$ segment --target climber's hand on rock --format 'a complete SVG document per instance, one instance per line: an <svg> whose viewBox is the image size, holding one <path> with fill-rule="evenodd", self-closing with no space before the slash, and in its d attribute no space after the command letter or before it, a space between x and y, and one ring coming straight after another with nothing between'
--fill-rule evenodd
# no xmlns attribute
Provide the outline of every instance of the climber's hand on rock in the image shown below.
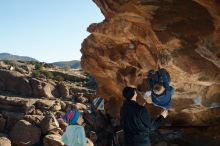
<svg viewBox="0 0 220 146"><path fill-rule="evenodd" d="M168 110L164 110L161 114L165 119L168 115Z"/></svg>
<svg viewBox="0 0 220 146"><path fill-rule="evenodd" d="M146 100L146 101L148 104L152 104L152 98L151 97L147 97Z"/></svg>
<svg viewBox="0 0 220 146"><path fill-rule="evenodd" d="M156 70L158 70L162 68L161 62L159 58L157 61Z"/></svg>

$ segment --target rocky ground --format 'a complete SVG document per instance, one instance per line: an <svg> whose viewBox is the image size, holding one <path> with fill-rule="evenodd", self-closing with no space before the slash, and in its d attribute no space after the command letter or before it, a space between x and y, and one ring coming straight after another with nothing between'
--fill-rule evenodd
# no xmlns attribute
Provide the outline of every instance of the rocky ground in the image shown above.
<svg viewBox="0 0 220 146"><path fill-rule="evenodd" d="M78 109L83 113L86 125L85 124L86 135L92 139L96 146L117 146L122 145L123 133L118 131L120 130L118 119L110 118L112 116L96 110L92 105L92 101L96 95L95 89L96 85L94 79L86 74L81 70L77 70L65 68L59 68L48 64L32 62L4 61L0 61L0 146L63 146L62 142L60 141L65 125L62 118L65 113L71 109ZM151 135L153 146L205 146L210 145L215 146L219 145L219 141L220 135L218 131L220 130L219 121L219 108L214 108L211 110L200 106L189 109L179 113L171 112L171 116L163 127ZM149 105L148 108L155 113L160 112L160 110ZM175 117L175 114L180 114L179 118L172 119L171 117ZM207 116L211 114L214 117Z"/></svg>
<svg viewBox="0 0 220 146"><path fill-rule="evenodd" d="M18 146L29 145L35 145L56 146L62 145L60 138L63 131L62 123L62 116L71 109L77 109L84 113L91 113L91 102L95 95L95 88L96 84L93 78L89 76L79 69L61 68L43 63L33 62L9 61L0 61L0 145L5 146L14 145Z"/></svg>

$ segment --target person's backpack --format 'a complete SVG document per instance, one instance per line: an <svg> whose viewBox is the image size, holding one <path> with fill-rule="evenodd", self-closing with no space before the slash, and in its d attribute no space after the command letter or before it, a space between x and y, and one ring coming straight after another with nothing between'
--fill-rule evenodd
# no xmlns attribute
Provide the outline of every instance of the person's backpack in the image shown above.
<svg viewBox="0 0 220 146"><path fill-rule="evenodd" d="M93 102L94 107L98 110L104 111L104 99L102 97L98 97L94 99Z"/></svg>

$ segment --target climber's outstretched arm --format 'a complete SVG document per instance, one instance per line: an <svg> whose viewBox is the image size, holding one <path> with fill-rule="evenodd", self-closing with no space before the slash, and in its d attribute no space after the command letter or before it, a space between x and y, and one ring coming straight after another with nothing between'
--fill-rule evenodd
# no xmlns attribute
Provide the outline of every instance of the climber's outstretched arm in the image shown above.
<svg viewBox="0 0 220 146"><path fill-rule="evenodd" d="M162 68L163 68L161 64L160 58L159 60L158 58L156 66L156 70L158 70Z"/></svg>

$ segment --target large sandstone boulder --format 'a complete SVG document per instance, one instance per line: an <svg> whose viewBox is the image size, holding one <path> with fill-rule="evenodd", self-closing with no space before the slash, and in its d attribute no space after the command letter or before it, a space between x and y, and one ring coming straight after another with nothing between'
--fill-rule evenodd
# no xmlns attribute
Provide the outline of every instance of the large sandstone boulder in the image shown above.
<svg viewBox="0 0 220 146"><path fill-rule="evenodd" d="M170 112L170 114L172 118L172 125L181 126L212 126L219 125L220 115L220 108L209 108L202 106L193 106L178 112Z"/></svg>
<svg viewBox="0 0 220 146"><path fill-rule="evenodd" d="M5 62L4 61L0 61L0 69L7 70L9 66L10 65L5 64Z"/></svg>
<svg viewBox="0 0 220 146"><path fill-rule="evenodd" d="M15 71L16 71L22 74L27 74L28 72L22 68L18 67L15 67Z"/></svg>
<svg viewBox="0 0 220 146"><path fill-rule="evenodd" d="M36 100L35 106L36 104L36 108L41 110L42 111L49 111L47 110L54 111L58 111L62 109L62 107L60 101L56 100L41 99L37 101Z"/></svg>
<svg viewBox="0 0 220 146"><path fill-rule="evenodd" d="M64 101L60 101L61 109L63 112L66 108L66 103Z"/></svg>
<svg viewBox="0 0 220 146"><path fill-rule="evenodd" d="M144 78L149 70L155 68L157 59L161 60L162 64L169 72L172 80L172 84L176 89L173 99L173 107L175 111L179 112L191 106L197 105L198 98L201 98L201 104L209 108L211 104L218 107L219 103L218 97L220 92L219 87L215 87L220 83L220 25L220 3L215 0L166 0L162 1L156 0L121 0L117 1L111 0L93 0L97 5L105 17L103 22L96 24L91 24L87 30L92 34L84 40L81 50L82 54L81 63L83 69L93 75L97 82L97 94L105 98L106 107L107 112L118 117L123 98L121 93L123 88L128 85L132 85L137 87L143 91L147 90ZM211 99L215 103L210 102Z"/></svg>
<svg viewBox="0 0 220 146"><path fill-rule="evenodd" d="M0 109L3 111L17 112L26 113L30 112L31 109L33 105L36 101L36 99L31 99L18 97L10 96L0 96Z"/></svg>
<svg viewBox="0 0 220 146"><path fill-rule="evenodd" d="M80 103L76 103L75 105L75 109L79 110L83 110L82 111L87 109L87 106L84 104Z"/></svg>
<svg viewBox="0 0 220 146"><path fill-rule="evenodd" d="M50 135L46 135L43 140L44 146L64 146L64 145L61 140L61 136L60 135L48 134Z"/></svg>
<svg viewBox="0 0 220 146"><path fill-rule="evenodd" d="M41 130L43 135L50 134L59 134L61 131L60 127L59 129L59 124L57 120L53 114L51 113L49 114L47 114L43 119L40 124Z"/></svg>
<svg viewBox="0 0 220 146"><path fill-rule="evenodd" d="M76 87L72 87L69 89L70 95L74 95L72 96L77 97L83 94L85 96L83 97L89 98L93 98L94 96L94 90L88 89L87 87L83 87L75 86Z"/></svg>
<svg viewBox="0 0 220 146"><path fill-rule="evenodd" d="M34 79L30 79L30 84L32 88L32 92L34 97L45 97L50 98L55 97L53 96L57 94L53 94L56 90L56 89L53 85L46 82L41 81L33 78Z"/></svg>
<svg viewBox="0 0 220 146"><path fill-rule="evenodd" d="M7 131L11 131L11 130L15 125L17 122L23 119L25 115L23 113L13 112L3 112L3 115L7 121L6 123L5 130Z"/></svg>
<svg viewBox="0 0 220 146"><path fill-rule="evenodd" d="M77 102L84 103L88 102L88 98L84 97L84 94L80 94L82 95L79 95L76 99Z"/></svg>
<svg viewBox="0 0 220 146"><path fill-rule="evenodd" d="M68 97L70 95L69 92L69 87L64 84L65 83L60 83L58 86L58 90L61 97Z"/></svg>
<svg viewBox="0 0 220 146"><path fill-rule="evenodd" d="M0 70L0 81L1 87L0 89L6 90L7 91L14 92L14 93L26 96L31 96L32 94L31 86L29 85L29 81L24 75L17 72L13 71Z"/></svg>
<svg viewBox="0 0 220 146"><path fill-rule="evenodd" d="M23 119L29 122L34 125L38 125L39 126L44 117L45 116L39 115L25 115Z"/></svg>
<svg viewBox="0 0 220 146"><path fill-rule="evenodd" d="M48 110L53 106L54 102L53 100L43 99L39 99L41 100L36 101L35 105L37 109L44 110Z"/></svg>
<svg viewBox="0 0 220 146"><path fill-rule="evenodd" d="M60 111L62 109L62 105L60 101L56 100L53 105L50 109L50 111Z"/></svg>
<svg viewBox="0 0 220 146"><path fill-rule="evenodd" d="M39 142L41 135L41 129L24 120L19 120L21 121L18 121L10 132L10 139L14 145L23 146L30 146L35 144Z"/></svg>

